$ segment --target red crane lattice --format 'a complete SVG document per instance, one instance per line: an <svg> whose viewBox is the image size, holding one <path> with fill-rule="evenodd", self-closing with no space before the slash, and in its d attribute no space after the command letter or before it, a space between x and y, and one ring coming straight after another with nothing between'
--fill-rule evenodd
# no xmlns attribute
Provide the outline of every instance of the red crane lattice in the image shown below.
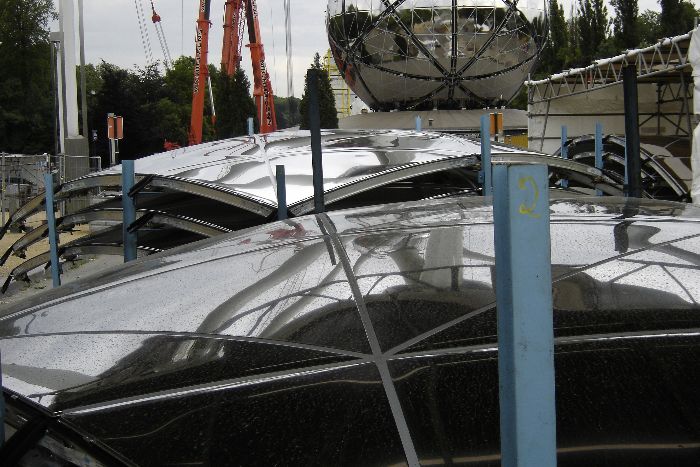
<svg viewBox="0 0 700 467"><path fill-rule="evenodd" d="M234 74L240 65L244 31L247 25L253 70L253 94L257 110L261 134L276 131L277 127L272 86L266 64L264 50L261 38L257 7L255 0L227 0L225 5L224 22L224 35L222 53L222 70L230 76ZM211 0L200 0L196 45L192 114L189 141L190 145L202 143L202 125L206 83L208 74L207 65L208 37L210 22L209 17Z"/></svg>

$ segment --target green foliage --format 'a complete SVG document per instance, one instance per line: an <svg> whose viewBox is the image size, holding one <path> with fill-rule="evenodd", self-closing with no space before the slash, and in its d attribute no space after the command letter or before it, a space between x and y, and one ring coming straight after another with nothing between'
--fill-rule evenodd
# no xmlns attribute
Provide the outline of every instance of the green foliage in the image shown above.
<svg viewBox="0 0 700 467"><path fill-rule="evenodd" d="M607 11L603 0L578 0L578 14L576 21L577 48L574 60L575 64L580 65L587 65L595 58L597 58L597 53L601 45L607 37L608 29L608 22Z"/></svg>
<svg viewBox="0 0 700 467"><path fill-rule="evenodd" d="M55 16L52 0L0 0L0 151L23 153L36 153L51 152L53 147L53 125L51 116L53 112L53 98L51 82L50 47L48 40L48 24Z"/></svg>
<svg viewBox="0 0 700 467"><path fill-rule="evenodd" d="M304 92L299 106L301 118L300 129L309 129L309 99L308 94L311 75L314 72L318 78L318 96L319 102L320 124L321 128L331 129L338 128L338 122L337 111L335 105L335 98L332 89L329 75L322 67L320 61L320 56L317 52L314 57L314 61L311 67L306 72Z"/></svg>
<svg viewBox="0 0 700 467"><path fill-rule="evenodd" d="M615 40L619 48L633 48L639 46L639 31L638 4L637 0L611 0L611 4L615 12L615 17L612 22Z"/></svg>
<svg viewBox="0 0 700 467"><path fill-rule="evenodd" d="M247 118L256 116L257 112L255 104L250 94L250 82L241 68L239 68L234 76L229 77L224 73L220 73L216 80L215 93L217 112L216 132L218 138L228 138L247 134Z"/></svg>
<svg viewBox="0 0 700 467"><path fill-rule="evenodd" d="M570 56L569 33L562 5L558 4L557 0L549 0L549 36L547 41L544 46L541 57L541 66L540 70L546 74L550 74L555 73L563 69L564 65L570 61Z"/></svg>
<svg viewBox="0 0 700 467"><path fill-rule="evenodd" d="M641 14L640 14L637 20L637 27L639 35L641 47L649 46L657 42L663 35L660 20L660 13L652 10L646 10Z"/></svg>
<svg viewBox="0 0 700 467"><path fill-rule="evenodd" d="M301 117L299 112L300 106L300 99L292 96L288 97L284 97L274 96L274 102L278 128L280 129L291 128L300 125Z"/></svg>
<svg viewBox="0 0 700 467"><path fill-rule="evenodd" d="M509 102L508 107L514 109L527 110L528 97L527 92L527 88L522 85L518 92L513 99Z"/></svg>
<svg viewBox="0 0 700 467"><path fill-rule="evenodd" d="M661 12L659 17L660 23L661 34L666 37L670 37L687 33L694 27L694 19L699 13L691 2L680 0L658 0L661 7Z"/></svg>

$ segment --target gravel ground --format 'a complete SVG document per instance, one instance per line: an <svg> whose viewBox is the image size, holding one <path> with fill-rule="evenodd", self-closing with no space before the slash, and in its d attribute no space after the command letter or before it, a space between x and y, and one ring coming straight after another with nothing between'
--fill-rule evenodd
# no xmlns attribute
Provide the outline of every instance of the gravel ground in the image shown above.
<svg viewBox="0 0 700 467"><path fill-rule="evenodd" d="M31 284L23 282L13 282L4 295L0 295L0 314L5 307L37 294L52 287L51 274L49 269L45 271L41 268L30 274ZM63 284L95 274L99 274L105 269L123 262L122 257L110 256L88 256L71 263L70 262L63 264L63 272L61 279ZM11 270L26 260L13 255L9 257L7 261L0 269L0 281L4 282ZM67 243L89 233L88 225L76 226L76 230L72 233L64 233L60 235L59 243ZM24 234L8 232L0 241L0 256L5 251ZM48 239L43 239L29 247L26 253L27 259L48 250ZM41 213L28 219L26 225L31 229L45 221L45 214Z"/></svg>

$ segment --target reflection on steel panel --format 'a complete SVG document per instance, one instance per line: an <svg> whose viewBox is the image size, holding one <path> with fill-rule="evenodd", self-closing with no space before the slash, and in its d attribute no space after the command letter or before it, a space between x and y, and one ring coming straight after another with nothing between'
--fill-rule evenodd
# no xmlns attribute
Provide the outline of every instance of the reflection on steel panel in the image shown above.
<svg viewBox="0 0 700 467"><path fill-rule="evenodd" d="M656 156L646 149L644 143L640 149L641 164L641 177L642 189L645 197L678 201L689 201L690 199L687 185L683 182L683 178L686 174L678 173L674 170L680 168L677 164L669 164L668 158ZM604 173L616 184L623 184L625 179L625 138L613 135L608 135L603 138L603 153ZM595 167L594 154L594 135L584 135L567 141L568 158ZM561 148L553 155L560 156Z"/></svg>
<svg viewBox="0 0 700 467"><path fill-rule="evenodd" d="M500 105L510 100L520 88L535 64L546 35L545 3L539 0L522 3L499 0L493 2L425 0L385 2L369 2L362 0L329 0L326 21L329 40L335 61L346 82L363 101L375 110L391 110L397 108L481 108Z"/></svg>
<svg viewBox="0 0 700 467"><path fill-rule="evenodd" d="M244 464L404 464L408 442L423 464L493 465L499 463L497 351L494 275L493 215L487 197L454 197L445 199L372 206L290 219L215 237L113 269L11 306L0 314L0 342L4 388L12 413L22 410L81 433L73 449L86 449L109 465L122 461L136 464L197 462L234 457ZM694 422L700 415L696 394L700 375L700 207L666 201L579 197L551 201L552 274L558 430L558 462L562 465L695 465L700 454L700 435ZM378 353L370 348L370 335L377 336ZM399 437L400 421L408 437ZM391 409L398 402L399 418Z"/></svg>
<svg viewBox="0 0 700 467"><path fill-rule="evenodd" d="M277 209L274 174L274 165L285 165L289 214L299 216L313 211L310 135L304 131L288 131L253 137L235 138L149 156L136 161L137 183L133 190L139 215L148 214L130 227L139 231L141 252L157 251L220 233L261 225L275 218ZM481 167L479 142L464 137L442 133L390 130L324 130L322 137L324 164L324 196L327 209L332 210L392 202L402 202L480 193L477 175ZM597 189L614 196L622 193L622 182L610 174L580 163L494 143L492 159L496 163L521 162L545 163L550 166L552 185L562 176L570 180L570 188L551 196L569 196ZM118 190L121 182L120 165L102 172L67 182L57 188L56 199L67 200L96 188ZM100 220L116 226L121 220L121 207L118 197L112 197L60 220L58 227L66 231L76 224ZM27 247L44 236L45 226L39 226L18 240L0 258L3 264L10 255L23 256ZM43 208L43 196L38 196L11 216L3 231L21 225L24 219ZM80 239L81 247L105 245L100 233L94 233ZM30 265L37 265L43 256L30 259L16 270L24 279ZM121 237L115 236L108 242L112 246L121 245ZM100 251L118 251L113 248L104 248Z"/></svg>

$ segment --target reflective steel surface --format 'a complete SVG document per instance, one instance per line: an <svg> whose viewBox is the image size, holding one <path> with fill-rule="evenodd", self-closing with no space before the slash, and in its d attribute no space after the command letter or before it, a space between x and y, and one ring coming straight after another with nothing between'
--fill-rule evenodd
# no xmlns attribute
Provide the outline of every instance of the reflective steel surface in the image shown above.
<svg viewBox="0 0 700 467"><path fill-rule="evenodd" d="M135 199L138 220L128 228L138 232L138 247L140 254L150 254L217 234L267 223L275 216L277 210L275 165L282 164L286 169L288 212L294 217L314 211L310 139L308 131L285 131L263 136L234 138L149 156L135 161L138 194ZM458 193L476 193L478 189L477 172L480 166L478 142L462 137L431 132L385 130L363 131L324 130L322 137L325 205L330 209L421 199ZM121 190L121 165L58 185L55 189L57 199L64 200L82 196L91 189ZM97 220L120 223L121 203L119 199L108 199L56 220L58 230L70 230L74 224ZM122 236L97 233L63 245L58 254L64 258L89 249L101 254L118 254ZM27 248L45 236L46 226L41 225L28 233L0 256L0 266L12 255L24 257ZM41 254L30 258L13 269L0 290L4 293L14 279L28 281L31 271L46 263L47 255ZM10 227L20 228L27 217L43 209L43 193L21 207L0 230L0 238ZM534 153L494 144L494 156L534 155Z"/></svg>
<svg viewBox="0 0 700 467"><path fill-rule="evenodd" d="M42 407L105 450L136 464L219 463L225 458L242 465L395 465L405 463L409 443L422 464L499 465L497 356L492 209L487 199L476 197L453 198L350 209L274 223L172 249L47 292L0 313L0 345L4 389L32 406ZM557 199L551 203L552 253L559 465L695 465L700 455L699 406L696 395L700 371L700 208L678 203L608 197Z"/></svg>
<svg viewBox="0 0 700 467"><path fill-rule="evenodd" d="M544 38L545 4L538 0L524 2L468 0L397 0L392 2L375 0L329 0L327 11L327 29L333 56L347 83L359 97L373 109L384 110L422 106L428 108L482 108L507 102L514 96L534 66Z"/></svg>

